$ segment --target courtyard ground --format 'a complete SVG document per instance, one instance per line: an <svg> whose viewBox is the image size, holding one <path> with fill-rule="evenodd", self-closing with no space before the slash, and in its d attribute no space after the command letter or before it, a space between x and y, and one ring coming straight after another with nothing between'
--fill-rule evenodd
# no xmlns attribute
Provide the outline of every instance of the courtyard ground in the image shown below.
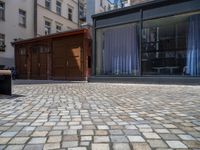
<svg viewBox="0 0 200 150"><path fill-rule="evenodd" d="M200 86L153 85L137 84L120 84L98 83L54 83L32 84L31 82L28 84L18 84L13 86L13 96L0 96L0 149L13 150L25 150L58 149L81 150L128 150L133 149L137 150L162 149L200 149Z"/></svg>

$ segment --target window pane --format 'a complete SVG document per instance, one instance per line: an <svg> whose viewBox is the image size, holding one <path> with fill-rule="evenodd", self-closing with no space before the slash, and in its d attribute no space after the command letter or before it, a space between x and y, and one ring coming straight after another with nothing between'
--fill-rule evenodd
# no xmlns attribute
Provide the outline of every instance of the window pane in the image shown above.
<svg viewBox="0 0 200 150"><path fill-rule="evenodd" d="M73 17L73 12L72 8L68 8L68 18L71 22Z"/></svg>
<svg viewBox="0 0 200 150"><path fill-rule="evenodd" d="M97 48L96 59L97 57L96 64L96 71L97 75L116 75L114 76L123 75L138 75L140 74L139 65L139 50L138 43L139 39L138 32L138 28L137 24L130 24L128 25L116 26L116 27L100 29L97 30Z"/></svg>
<svg viewBox="0 0 200 150"><path fill-rule="evenodd" d="M51 23L49 21L45 21L45 35L47 35L51 33Z"/></svg>
<svg viewBox="0 0 200 150"><path fill-rule="evenodd" d="M5 20L5 3L1 2L0 3L0 20Z"/></svg>
<svg viewBox="0 0 200 150"><path fill-rule="evenodd" d="M190 18L194 15L182 15L180 16L176 16L158 19L147 21L145 21L143 25L142 38L142 50L141 54L142 58L142 71L144 75L189 75L186 71L190 67L187 63L187 60L190 59L188 48L188 39L190 39L189 34L193 34L190 36L195 37L196 33L200 33L200 28L195 28L195 33L190 32ZM197 43L196 44L200 42L199 39L196 39ZM196 25L199 24L200 22L196 21ZM195 42L194 38L191 42ZM199 58L199 65L200 63L200 56ZM195 67L194 63L192 67ZM199 70L199 76L200 74L200 68Z"/></svg>
<svg viewBox="0 0 200 150"><path fill-rule="evenodd" d="M61 15L61 2L57 1L56 2L56 11L58 15Z"/></svg>
<svg viewBox="0 0 200 150"><path fill-rule="evenodd" d="M26 26L26 12L22 10L19 10L19 25L20 25L24 27Z"/></svg>
<svg viewBox="0 0 200 150"><path fill-rule="evenodd" d="M60 25L56 25L56 30L57 32L61 32L62 28Z"/></svg>
<svg viewBox="0 0 200 150"><path fill-rule="evenodd" d="M4 34L0 34L0 51L5 51L5 35Z"/></svg>
<svg viewBox="0 0 200 150"><path fill-rule="evenodd" d="M51 0L45 0L45 7L50 10L51 4Z"/></svg>

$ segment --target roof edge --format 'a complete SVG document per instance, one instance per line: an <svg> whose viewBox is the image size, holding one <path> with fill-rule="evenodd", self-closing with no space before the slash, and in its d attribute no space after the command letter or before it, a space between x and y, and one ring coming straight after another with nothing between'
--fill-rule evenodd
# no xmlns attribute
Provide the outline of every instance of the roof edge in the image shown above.
<svg viewBox="0 0 200 150"><path fill-rule="evenodd" d="M38 37L31 38L20 40L21 41L12 42L12 44L17 45L17 44L21 44L29 42L37 42L37 41L50 39L57 38L61 37L74 35L81 34L88 32L89 29L85 29L85 28L83 29L78 29L67 31L57 33L49 34L51 35L46 35Z"/></svg>
<svg viewBox="0 0 200 150"><path fill-rule="evenodd" d="M171 0L152 0L152 1L141 3L126 7L113 10L97 14L92 15L92 17L93 19L105 16L106 15L111 15L116 14L122 12L129 11L135 9L139 9L149 6L157 5L165 3L177 3L187 1L191 1L189 0L175 0L177 1Z"/></svg>

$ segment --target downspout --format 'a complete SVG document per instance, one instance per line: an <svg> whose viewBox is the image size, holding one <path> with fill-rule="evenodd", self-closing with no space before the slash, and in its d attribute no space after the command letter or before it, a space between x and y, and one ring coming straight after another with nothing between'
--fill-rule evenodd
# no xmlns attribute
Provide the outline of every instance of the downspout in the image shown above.
<svg viewBox="0 0 200 150"><path fill-rule="evenodd" d="M80 0L78 0L78 28L80 28Z"/></svg>
<svg viewBox="0 0 200 150"><path fill-rule="evenodd" d="M139 42L139 63L140 75L141 77L143 73L142 70L142 43L143 45L142 41L142 37L143 23L143 11L144 10L140 9L140 15L139 30L139 35L140 39Z"/></svg>
<svg viewBox="0 0 200 150"><path fill-rule="evenodd" d="M37 0L34 0L34 37L38 36L37 35L37 12L38 14L37 9Z"/></svg>

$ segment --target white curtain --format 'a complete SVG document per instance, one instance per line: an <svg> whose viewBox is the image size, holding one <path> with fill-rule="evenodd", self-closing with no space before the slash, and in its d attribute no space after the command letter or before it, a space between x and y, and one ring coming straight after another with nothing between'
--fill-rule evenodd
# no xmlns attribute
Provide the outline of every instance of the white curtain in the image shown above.
<svg viewBox="0 0 200 150"><path fill-rule="evenodd" d="M187 66L186 73L192 76L200 76L200 15L194 15L190 17L189 26L188 40L187 57Z"/></svg>
<svg viewBox="0 0 200 150"><path fill-rule="evenodd" d="M139 70L139 54L138 49L139 51L138 45L138 41L137 26L135 25L127 25L129 26L124 26L105 30L104 36L103 51L103 73L106 75L139 75L140 71Z"/></svg>

